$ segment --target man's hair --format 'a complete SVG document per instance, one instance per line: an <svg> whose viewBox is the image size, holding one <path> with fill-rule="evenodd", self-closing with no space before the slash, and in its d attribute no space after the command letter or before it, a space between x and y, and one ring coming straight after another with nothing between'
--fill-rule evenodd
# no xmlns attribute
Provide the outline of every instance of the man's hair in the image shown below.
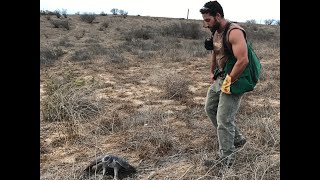
<svg viewBox="0 0 320 180"><path fill-rule="evenodd" d="M222 6L216 1L210 1L206 3L205 4L200 10L201 14L205 14L208 13L212 16L216 16L217 12L218 13L222 16L220 17L224 17L224 14Z"/></svg>

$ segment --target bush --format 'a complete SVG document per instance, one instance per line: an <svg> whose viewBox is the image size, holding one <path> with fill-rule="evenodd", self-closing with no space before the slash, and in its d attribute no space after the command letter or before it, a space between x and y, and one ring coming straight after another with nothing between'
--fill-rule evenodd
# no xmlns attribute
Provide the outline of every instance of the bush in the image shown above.
<svg viewBox="0 0 320 180"><path fill-rule="evenodd" d="M107 28L109 26L109 22L105 21L103 22L102 22L101 26L105 28Z"/></svg>
<svg viewBox="0 0 320 180"><path fill-rule="evenodd" d="M71 58L73 61L84 61L90 59L92 55L88 51L84 49L80 49L80 50L75 51Z"/></svg>
<svg viewBox="0 0 320 180"><path fill-rule="evenodd" d="M60 18L61 16L60 10L55 10L54 12L57 18Z"/></svg>
<svg viewBox="0 0 320 180"><path fill-rule="evenodd" d="M52 65L57 59L58 61L58 58L64 54L64 53L61 48L56 47L52 48L44 47L45 48L40 48L40 65Z"/></svg>
<svg viewBox="0 0 320 180"><path fill-rule="evenodd" d="M273 19L268 19L264 20L265 25L271 25L276 21Z"/></svg>
<svg viewBox="0 0 320 180"><path fill-rule="evenodd" d="M114 15L117 15L119 11L119 9L113 8L113 10L112 8L110 12Z"/></svg>
<svg viewBox="0 0 320 180"><path fill-rule="evenodd" d="M40 15L56 15L56 13L48 10L40 10Z"/></svg>
<svg viewBox="0 0 320 180"><path fill-rule="evenodd" d="M251 24L257 24L256 21L257 20L251 19L253 20L248 20L244 23Z"/></svg>
<svg viewBox="0 0 320 180"><path fill-rule="evenodd" d="M74 36L77 40L79 40L85 36L86 31L83 29L78 31L77 31Z"/></svg>
<svg viewBox="0 0 320 180"><path fill-rule="evenodd" d="M125 34L125 39L128 41L132 41L132 39L141 39L145 40L149 39L153 39L154 35L153 37L152 29L149 27L141 27L143 28L133 29L129 31Z"/></svg>
<svg viewBox="0 0 320 180"><path fill-rule="evenodd" d="M43 106L42 111L43 119L47 121L65 121L82 120L86 120L96 116L100 114L103 105L102 101L95 100L93 94L94 90L94 86L89 84L87 86L83 80L74 78L73 76L66 76L59 79L57 78L53 78L49 81L47 83L45 87L48 96L43 102Z"/></svg>
<svg viewBox="0 0 320 180"><path fill-rule="evenodd" d="M186 97L188 91L188 87L190 83L190 81L183 76L182 75L174 74L169 74L167 75L166 75L162 85L163 85L166 93L166 96L170 99L174 98L175 99L181 99L185 97Z"/></svg>
<svg viewBox="0 0 320 180"><path fill-rule="evenodd" d="M61 14L65 17L63 18L67 18L67 10L66 9L62 9L62 10Z"/></svg>
<svg viewBox="0 0 320 180"><path fill-rule="evenodd" d="M182 75L175 72L163 72L159 71L154 74L154 75L150 77L150 82L155 85L164 90L164 94L165 98L182 100L187 97L187 95L189 91L189 84L190 86L191 82L189 79Z"/></svg>
<svg viewBox="0 0 320 180"><path fill-rule="evenodd" d="M102 16L107 16L107 14L103 11L99 14Z"/></svg>
<svg viewBox="0 0 320 180"><path fill-rule="evenodd" d="M93 14L83 14L81 15L80 16L80 20L84 22L90 23L91 24L95 19L95 15Z"/></svg>
<svg viewBox="0 0 320 180"><path fill-rule="evenodd" d="M67 47L73 47L74 45L70 43L70 41L68 37L66 36L61 38L60 38L57 44L57 45Z"/></svg>
<svg viewBox="0 0 320 180"><path fill-rule="evenodd" d="M186 22L179 22L181 23L176 23L166 26L161 29L161 32L163 36L171 36L183 38L192 39L198 39L202 38L203 34L200 28L201 27L200 24L193 22L188 23Z"/></svg>
<svg viewBox="0 0 320 180"><path fill-rule="evenodd" d="M125 19L127 16L128 12L123 10L119 10L120 15L122 15Z"/></svg>
<svg viewBox="0 0 320 180"><path fill-rule="evenodd" d="M53 26L54 24L54 28L66 28L68 31L70 29L68 20L51 20L50 22Z"/></svg>

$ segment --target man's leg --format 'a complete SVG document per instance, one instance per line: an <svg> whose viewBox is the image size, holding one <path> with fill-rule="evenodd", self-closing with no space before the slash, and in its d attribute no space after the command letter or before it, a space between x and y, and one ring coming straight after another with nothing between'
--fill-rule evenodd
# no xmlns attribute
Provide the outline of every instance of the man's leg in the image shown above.
<svg viewBox="0 0 320 180"><path fill-rule="evenodd" d="M236 127L235 124L235 116L239 108L242 95L242 94L238 95L221 93L220 95L220 99L217 112L217 120L218 128L217 126L219 145L220 158L226 158L226 160L227 164L232 163L235 157L234 154L232 154L235 150L234 142L235 136ZM227 158L225 157L230 156Z"/></svg>
<svg viewBox="0 0 320 180"><path fill-rule="evenodd" d="M219 100L220 92L219 86L219 82L218 81L214 81L214 83L208 88L205 105L205 111L207 115L213 124L214 127L217 128L217 119L216 117Z"/></svg>
<svg viewBox="0 0 320 180"><path fill-rule="evenodd" d="M207 115L213 124L214 127L217 128L217 119L216 114L217 116L217 110L219 101L219 97L221 92L221 86L223 81L221 79L217 79L209 88L207 92L206 100L205 105L205 111ZM244 138L240 132L237 126L235 128L235 143L240 143Z"/></svg>

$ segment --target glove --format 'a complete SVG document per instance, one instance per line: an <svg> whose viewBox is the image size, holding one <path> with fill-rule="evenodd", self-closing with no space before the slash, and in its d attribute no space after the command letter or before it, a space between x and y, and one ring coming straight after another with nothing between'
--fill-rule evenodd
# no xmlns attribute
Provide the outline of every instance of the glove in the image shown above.
<svg viewBox="0 0 320 180"><path fill-rule="evenodd" d="M231 86L231 76L228 75L230 74L227 74L223 82L221 89L222 92L227 94L231 94L230 88Z"/></svg>

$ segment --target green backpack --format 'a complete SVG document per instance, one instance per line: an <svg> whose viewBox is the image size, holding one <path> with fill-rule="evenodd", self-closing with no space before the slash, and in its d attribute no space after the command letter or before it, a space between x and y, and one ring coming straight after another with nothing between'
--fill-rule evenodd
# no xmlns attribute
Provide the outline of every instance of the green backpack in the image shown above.
<svg viewBox="0 0 320 180"><path fill-rule="evenodd" d="M258 82L260 75L261 69L261 65L260 60L254 51L252 47L250 42L246 39L247 48L248 52L248 56L249 62L247 66L238 79L238 80L231 84L230 90L232 94L238 94L254 90L254 88ZM229 21L223 33L223 40L224 52L228 54L229 58L225 64L224 68L223 68L225 75L230 73L233 67L237 60L226 44L226 33L229 28L231 23Z"/></svg>

